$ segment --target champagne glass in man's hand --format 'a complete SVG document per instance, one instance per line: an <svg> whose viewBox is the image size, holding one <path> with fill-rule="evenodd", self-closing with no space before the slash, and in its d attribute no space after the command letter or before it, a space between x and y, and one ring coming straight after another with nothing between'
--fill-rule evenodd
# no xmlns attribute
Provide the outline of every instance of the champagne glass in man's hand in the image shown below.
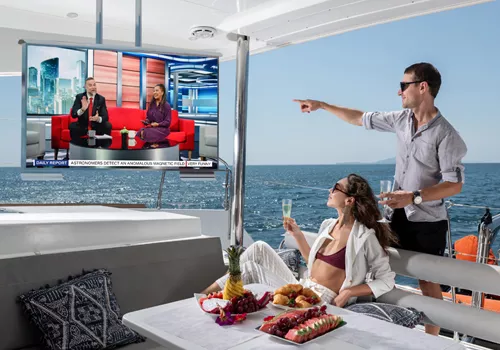
<svg viewBox="0 0 500 350"><path fill-rule="evenodd" d="M390 193L392 189L392 181L388 180L382 180L381 182L380 180L381 193L381 197L385 194ZM382 219L377 222L384 223L391 223L391 221L386 218L386 213L389 209L389 207L386 203L383 207L382 214Z"/></svg>

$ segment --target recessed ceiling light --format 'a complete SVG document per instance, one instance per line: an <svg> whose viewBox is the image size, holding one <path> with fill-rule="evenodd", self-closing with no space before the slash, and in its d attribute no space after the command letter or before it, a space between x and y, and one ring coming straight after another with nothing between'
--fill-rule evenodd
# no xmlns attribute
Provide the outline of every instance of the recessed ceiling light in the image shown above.
<svg viewBox="0 0 500 350"><path fill-rule="evenodd" d="M67 17L70 18L77 18L78 16L78 14L74 12L69 12L68 14L67 12Z"/></svg>

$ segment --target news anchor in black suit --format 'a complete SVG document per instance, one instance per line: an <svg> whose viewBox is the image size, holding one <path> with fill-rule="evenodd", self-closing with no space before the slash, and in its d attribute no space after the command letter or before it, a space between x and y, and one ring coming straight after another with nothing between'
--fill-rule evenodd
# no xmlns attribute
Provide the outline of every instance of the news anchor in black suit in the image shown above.
<svg viewBox="0 0 500 350"><path fill-rule="evenodd" d="M69 125L71 140L74 142L78 142L87 135L89 129L95 130L98 135L106 134L111 135L112 126L108 119L108 115L105 98L101 95L97 94L96 82L92 77L86 78L85 87L86 91L77 95L76 96L72 109L71 117L79 120ZM89 120L89 109L92 108Z"/></svg>

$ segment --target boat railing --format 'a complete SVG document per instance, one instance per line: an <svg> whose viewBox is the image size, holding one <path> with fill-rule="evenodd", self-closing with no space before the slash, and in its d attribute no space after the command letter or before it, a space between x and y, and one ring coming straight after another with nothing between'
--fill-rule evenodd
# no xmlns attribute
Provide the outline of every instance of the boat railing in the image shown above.
<svg viewBox="0 0 500 350"><path fill-rule="evenodd" d="M217 161L221 163L225 166L224 173L225 171L225 180L223 184L224 190L224 200L222 204L224 210L229 211L231 210L231 201L230 203L231 187L232 173L228 163L221 158L218 157L214 158L207 157L207 160L212 160ZM156 207L157 211L158 210L162 209L162 200L165 180L167 169L162 170L161 176L157 198ZM182 206L191 205L194 203L172 203L170 205L180 205ZM204 179L202 176L198 179Z"/></svg>
<svg viewBox="0 0 500 350"><path fill-rule="evenodd" d="M500 266L481 264L471 262L398 249L390 248L389 251L391 268L399 275L456 287L488 294L500 295ZM446 329L465 334L496 343L500 343L500 336L496 325L500 324L500 313L487 310L427 297L396 288L379 298L378 301L414 308L424 313L426 323L434 324Z"/></svg>

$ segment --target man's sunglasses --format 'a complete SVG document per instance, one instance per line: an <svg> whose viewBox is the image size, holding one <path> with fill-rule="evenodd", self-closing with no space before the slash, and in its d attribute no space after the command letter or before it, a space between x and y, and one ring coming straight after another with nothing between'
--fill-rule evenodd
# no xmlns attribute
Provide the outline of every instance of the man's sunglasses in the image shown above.
<svg viewBox="0 0 500 350"><path fill-rule="evenodd" d="M423 82L423 80L419 80L421 81L404 82L400 82L400 88L402 92L406 90L411 84L414 84Z"/></svg>

